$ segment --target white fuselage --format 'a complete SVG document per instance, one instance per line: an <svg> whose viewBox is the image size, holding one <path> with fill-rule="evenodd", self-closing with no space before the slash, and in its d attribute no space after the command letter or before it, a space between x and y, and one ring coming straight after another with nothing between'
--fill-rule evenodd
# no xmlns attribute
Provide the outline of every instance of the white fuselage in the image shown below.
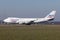
<svg viewBox="0 0 60 40"><path fill-rule="evenodd" d="M28 23L33 21L34 23L37 22L35 23L47 21L49 20L46 18L16 18L10 17L12 18L8 18L4 20L4 22L9 23L20 23L18 24Z"/></svg>

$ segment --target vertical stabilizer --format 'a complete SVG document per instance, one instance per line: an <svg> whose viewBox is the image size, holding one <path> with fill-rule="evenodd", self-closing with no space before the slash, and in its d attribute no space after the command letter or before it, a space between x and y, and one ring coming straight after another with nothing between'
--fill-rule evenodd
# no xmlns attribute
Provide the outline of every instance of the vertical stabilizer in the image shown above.
<svg viewBox="0 0 60 40"><path fill-rule="evenodd" d="M53 11L44 18L51 18L49 19L55 18L56 11L55 10Z"/></svg>

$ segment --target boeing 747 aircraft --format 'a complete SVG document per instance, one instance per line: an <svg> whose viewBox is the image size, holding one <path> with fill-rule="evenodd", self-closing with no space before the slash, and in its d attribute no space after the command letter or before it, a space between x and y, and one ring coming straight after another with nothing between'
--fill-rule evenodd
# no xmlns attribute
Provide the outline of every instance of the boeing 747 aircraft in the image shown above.
<svg viewBox="0 0 60 40"><path fill-rule="evenodd" d="M45 22L49 21L54 20L56 12L57 11L53 11L46 16L47 17L41 18L21 18L9 17L3 20L5 24L6 23L13 23L24 24L31 25L29 24L36 23Z"/></svg>

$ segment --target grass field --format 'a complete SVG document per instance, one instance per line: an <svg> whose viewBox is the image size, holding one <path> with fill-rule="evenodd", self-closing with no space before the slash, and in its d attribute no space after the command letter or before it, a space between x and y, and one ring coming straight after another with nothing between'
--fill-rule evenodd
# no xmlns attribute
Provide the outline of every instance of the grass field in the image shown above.
<svg viewBox="0 0 60 40"><path fill-rule="evenodd" d="M0 40L60 40L60 25L0 25Z"/></svg>

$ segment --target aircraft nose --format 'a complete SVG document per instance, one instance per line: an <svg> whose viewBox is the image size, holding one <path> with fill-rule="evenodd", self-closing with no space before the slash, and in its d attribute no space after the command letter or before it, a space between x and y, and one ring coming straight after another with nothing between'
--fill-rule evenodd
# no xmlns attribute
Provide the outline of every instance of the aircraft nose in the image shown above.
<svg viewBox="0 0 60 40"><path fill-rule="evenodd" d="M6 22L9 20L6 19L2 21Z"/></svg>
<svg viewBox="0 0 60 40"><path fill-rule="evenodd" d="M6 20L7 19L3 20L5 23Z"/></svg>

